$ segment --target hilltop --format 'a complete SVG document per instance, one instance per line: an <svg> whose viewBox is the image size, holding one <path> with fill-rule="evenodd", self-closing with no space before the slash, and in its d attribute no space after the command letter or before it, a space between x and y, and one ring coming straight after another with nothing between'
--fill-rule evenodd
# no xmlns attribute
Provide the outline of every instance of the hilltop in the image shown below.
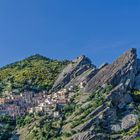
<svg viewBox="0 0 140 140"><path fill-rule="evenodd" d="M0 93L1 95L7 93L14 92L18 93L24 90L32 90L36 91L41 90L46 90L48 91L52 86L57 76L62 69L67 65L68 61L63 61L53 60L45 57L38 54L36 54L25 59L11 64L5 66L0 69Z"/></svg>

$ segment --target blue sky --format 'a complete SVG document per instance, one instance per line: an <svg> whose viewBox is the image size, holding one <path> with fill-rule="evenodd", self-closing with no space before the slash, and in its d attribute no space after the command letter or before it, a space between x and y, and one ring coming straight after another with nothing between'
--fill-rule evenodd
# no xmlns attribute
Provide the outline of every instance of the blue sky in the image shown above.
<svg viewBox="0 0 140 140"><path fill-rule="evenodd" d="M56 59L72 59L79 55L84 54L88 56L92 60L94 64L98 65L106 61L110 62L113 60L129 48L134 47L138 49L138 54L140 54L140 0L1 0L0 3L0 66L19 60L34 54L38 53L45 56Z"/></svg>

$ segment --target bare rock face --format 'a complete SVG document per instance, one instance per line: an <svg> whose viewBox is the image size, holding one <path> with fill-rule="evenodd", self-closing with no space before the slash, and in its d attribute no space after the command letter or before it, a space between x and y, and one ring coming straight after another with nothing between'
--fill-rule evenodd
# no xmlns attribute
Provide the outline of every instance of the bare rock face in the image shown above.
<svg viewBox="0 0 140 140"><path fill-rule="evenodd" d="M118 107L120 109L124 108L125 105L132 102L133 100L131 96L130 96L128 92L127 94L126 86L125 88L124 84L119 84L121 85L116 86L110 93L108 97L108 100L110 100L114 106Z"/></svg>
<svg viewBox="0 0 140 140"><path fill-rule="evenodd" d="M69 140L106 140L106 137L103 135L102 134L98 135L95 134L94 131L87 131L83 133L82 133L79 135L72 136L74 137Z"/></svg>
<svg viewBox="0 0 140 140"><path fill-rule="evenodd" d="M70 140L89 140L94 137L95 137L94 132L93 135L91 131L86 131L88 132L83 133L80 135L76 135Z"/></svg>
<svg viewBox="0 0 140 140"><path fill-rule="evenodd" d="M138 116L133 114L129 114L125 116L124 116L120 122L120 124L116 124L112 125L111 130L115 132L118 132L123 130L127 130L135 126L138 119Z"/></svg>
<svg viewBox="0 0 140 140"><path fill-rule="evenodd" d="M134 126L135 126L136 122L137 122L138 116L133 114L129 114L122 119L121 128L124 130L126 130Z"/></svg>
<svg viewBox="0 0 140 140"><path fill-rule="evenodd" d="M100 65L98 69L100 70L101 69L108 65L108 63L104 63Z"/></svg>
<svg viewBox="0 0 140 140"><path fill-rule="evenodd" d="M110 84L114 87L120 84L121 83L123 83L128 82L126 83L129 89L130 88L131 88L134 82L134 79L137 72L137 60L136 49L129 49L129 50L117 59L111 64L106 66L102 69L90 80L85 88L85 92L87 92L91 93L97 89L97 88L101 87L106 83Z"/></svg>
<svg viewBox="0 0 140 140"><path fill-rule="evenodd" d="M90 77L95 72L93 72L96 68L95 66L91 64L91 62L88 58L83 55L79 57L78 57L69 64L67 65L69 66L65 67L63 71L62 71L58 77L58 78L54 84L53 88L51 89L54 91L55 91L59 90L65 86L72 80L79 76L85 72L89 70L91 70L91 73L89 73L89 77L87 76L87 78L91 78Z"/></svg>
<svg viewBox="0 0 140 140"><path fill-rule="evenodd" d="M79 86L81 82L82 83L84 84L81 84L85 86L90 79L97 73L98 69L94 68L89 68L89 69L85 71L78 76L72 79L65 87L67 88L71 86Z"/></svg>

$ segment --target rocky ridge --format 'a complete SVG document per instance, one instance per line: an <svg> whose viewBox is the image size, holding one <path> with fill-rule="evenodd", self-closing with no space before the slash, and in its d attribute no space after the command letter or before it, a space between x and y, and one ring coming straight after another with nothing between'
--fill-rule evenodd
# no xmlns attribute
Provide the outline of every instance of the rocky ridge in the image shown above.
<svg viewBox="0 0 140 140"><path fill-rule="evenodd" d="M68 86L69 85L76 85L78 86L80 82L85 82L85 86L81 93L81 96L94 94L98 90L102 92L106 87L107 85L111 85L113 89L106 93L105 98L102 104L95 109L90 112L84 119L89 121L86 121L73 129L71 129L77 132L70 138L73 140L94 140L118 139L125 139L130 140L135 138L139 136L139 124L138 115L137 111L135 107L135 103L132 98L131 93L134 89L139 91L140 87L140 79L139 81L140 73L140 61L137 57L136 49L130 49L121 56L115 60L112 64L105 64L99 68L97 68L91 64L91 62L84 56L78 58L68 65L59 76L57 80L54 85L53 89L60 89ZM126 134L130 131L132 131L132 129L136 129L131 135ZM100 127L98 131L96 130L96 126ZM90 117L90 120L86 119L86 118Z"/></svg>
<svg viewBox="0 0 140 140"><path fill-rule="evenodd" d="M109 84L113 85L114 87L122 83L128 82L129 86L131 86L133 85L135 76L137 72L137 57L136 50L134 49L129 49L128 51L121 56L111 64L104 67L90 80L85 88L85 92L91 92L95 91L98 87L102 87L103 85L108 83Z"/></svg>
<svg viewBox="0 0 140 140"><path fill-rule="evenodd" d="M78 85L80 82L85 81L87 82L88 81L95 75L97 71L95 66L91 63L90 59L83 55L78 57L65 67L61 73L59 74L58 78L54 84L52 90L53 91L57 91L66 86L68 87L72 85Z"/></svg>
<svg viewBox="0 0 140 140"><path fill-rule="evenodd" d="M89 131L90 133L89 138L86 138L82 137L77 139L83 140L94 139L106 139L113 138L113 133L119 134L119 132L123 131L127 131L134 127L138 121L138 115L134 113L135 111L132 96L129 94L133 88L138 89L139 84L139 68L138 70L139 65L139 61L137 58L136 50L134 49L129 49L128 51L121 56L111 64L106 66L99 71L88 83L85 88L85 92L92 93L98 89L96 88L102 88L107 84L111 84L113 88L111 92L107 95L105 103L106 102L110 100L111 104L107 106L103 106L100 108L96 110L96 115L93 119L86 123L81 127L80 131ZM95 130L92 127L93 123L96 123L102 127L102 130L110 131L111 132L109 136L107 136L105 131L102 137L98 138L98 133L92 134L91 132ZM121 139L119 138L126 139L120 135L118 137L116 134L115 138L117 139ZM75 140L81 135L79 135L73 138ZM131 139L131 136L127 136L127 139ZM139 129L134 133L139 133ZM130 103L132 106L134 107L130 107ZM88 130L91 129L90 131Z"/></svg>

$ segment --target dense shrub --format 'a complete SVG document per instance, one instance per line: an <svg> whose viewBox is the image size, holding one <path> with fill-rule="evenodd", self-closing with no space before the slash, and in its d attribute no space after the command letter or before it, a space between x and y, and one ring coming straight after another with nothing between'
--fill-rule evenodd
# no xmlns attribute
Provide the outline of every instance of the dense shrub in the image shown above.
<svg viewBox="0 0 140 140"><path fill-rule="evenodd" d="M25 89L32 90L49 90L52 86L58 74L68 63L68 61L63 61L63 62L55 60L52 60L39 55L35 55L23 60L6 66L0 69L0 93L2 93L4 91L11 91L15 89L20 91Z"/></svg>

